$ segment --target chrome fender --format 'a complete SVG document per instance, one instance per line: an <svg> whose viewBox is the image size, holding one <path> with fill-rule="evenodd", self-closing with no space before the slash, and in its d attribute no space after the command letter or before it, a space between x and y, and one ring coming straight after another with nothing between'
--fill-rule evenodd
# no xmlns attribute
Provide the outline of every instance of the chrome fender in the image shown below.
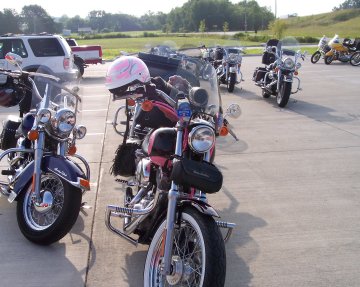
<svg viewBox="0 0 360 287"><path fill-rule="evenodd" d="M206 215L214 217L220 218L219 214L216 211L212 206L203 201L194 199L180 199L179 203L180 203L181 206L191 206L198 210L200 212Z"/></svg>

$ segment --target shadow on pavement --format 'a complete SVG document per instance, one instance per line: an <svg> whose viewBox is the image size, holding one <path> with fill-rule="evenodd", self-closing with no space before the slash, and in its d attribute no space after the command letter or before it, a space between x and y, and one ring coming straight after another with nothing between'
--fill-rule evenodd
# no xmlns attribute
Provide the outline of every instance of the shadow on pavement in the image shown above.
<svg viewBox="0 0 360 287"><path fill-rule="evenodd" d="M226 287L247 287L251 286L251 281L253 277L247 264L256 258L260 251L259 247L255 240L252 238L250 233L257 228L261 228L267 225L266 221L260 218L247 213L237 212L240 203L224 185L221 191L230 201L229 207L220 211L221 220L227 220L225 221L236 223L236 226L230 239L226 245L227 263L227 270ZM241 256L234 251L239 249Z"/></svg>

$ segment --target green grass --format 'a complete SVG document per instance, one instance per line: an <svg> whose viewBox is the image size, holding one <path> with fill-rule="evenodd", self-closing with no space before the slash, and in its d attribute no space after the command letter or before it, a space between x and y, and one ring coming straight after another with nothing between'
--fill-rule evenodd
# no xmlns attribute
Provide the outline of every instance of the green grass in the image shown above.
<svg viewBox="0 0 360 287"><path fill-rule="evenodd" d="M78 40L78 45L101 45L103 50L103 59L112 59L120 55L122 51L129 53L136 53L140 51L147 51L149 47L161 44L166 44L172 47L178 48L197 47L204 43L206 46L225 45L244 46L259 45L258 42L243 41L224 39L220 36L214 37L202 37L197 35L192 37L176 37L172 36L168 37L163 36L159 37L127 38L103 39Z"/></svg>
<svg viewBox="0 0 360 287"><path fill-rule="evenodd" d="M246 46L257 46L265 42L260 40L262 35L271 36L271 31L259 31L256 35L248 34L244 34L242 38L251 40L231 40L229 37L222 34L212 34L208 33L200 34L190 34L179 33L165 34L158 31L133 31L129 32L120 32L129 38L105 38L107 34L99 34L99 39L79 39L77 40L80 45L101 45L103 49L103 59L113 59L121 55L122 51L129 53L136 53L140 51L147 51L149 47L161 44L166 44L174 48L191 47L197 47L203 44L207 46L223 45ZM360 37L360 9L352 9L302 17L295 17L286 19L288 28L285 32L284 37L312 37L319 38L325 35L330 39L334 34L338 34L342 38L353 38ZM263 48L247 49L247 54L257 54L262 53ZM307 50L311 55L317 48L303 48L303 50ZM109 37L117 33L108 33ZM145 34L156 37L144 37ZM313 39L313 42L317 39Z"/></svg>

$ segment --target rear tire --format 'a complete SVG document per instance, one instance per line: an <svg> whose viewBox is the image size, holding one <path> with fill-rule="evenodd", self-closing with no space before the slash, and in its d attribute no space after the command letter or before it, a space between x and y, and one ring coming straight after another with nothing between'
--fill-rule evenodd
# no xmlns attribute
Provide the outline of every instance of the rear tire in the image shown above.
<svg viewBox="0 0 360 287"><path fill-rule="evenodd" d="M144 271L144 287L148 287L169 286L169 279L172 283L171 286L214 287L223 287L225 282L226 268L226 259L224 242L220 231L213 218L200 213L196 210L192 208L187 208L182 212L181 219L181 225L175 229L172 259L172 274L167 276L163 276L160 270L162 266L163 259L161 256L161 251L165 221L160 226L157 230L150 245L147 256Z"/></svg>
<svg viewBox="0 0 360 287"><path fill-rule="evenodd" d="M311 57L311 62L314 64L318 62L321 57L321 53L318 51L316 51Z"/></svg>
<svg viewBox="0 0 360 287"><path fill-rule="evenodd" d="M49 245L59 240L68 233L76 222L81 207L82 191L74 187L54 174L49 173L41 175L41 193L42 197L46 193L51 193L53 205L48 211L42 212L38 212L35 208L31 197L32 195L32 189L31 185L24 191L21 194L17 204L17 219L19 227L23 235L29 240L40 245Z"/></svg>
<svg viewBox="0 0 360 287"><path fill-rule="evenodd" d="M270 94L266 91L263 89L262 92L262 97L264 98L268 98L272 95Z"/></svg>

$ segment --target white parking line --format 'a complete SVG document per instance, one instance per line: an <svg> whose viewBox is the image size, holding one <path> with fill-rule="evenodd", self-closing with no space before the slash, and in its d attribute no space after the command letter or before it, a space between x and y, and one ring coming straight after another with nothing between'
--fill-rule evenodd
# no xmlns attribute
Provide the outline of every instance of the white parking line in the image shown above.
<svg viewBox="0 0 360 287"><path fill-rule="evenodd" d="M86 136L91 136L104 135L104 133L87 133Z"/></svg>
<svg viewBox="0 0 360 287"><path fill-rule="evenodd" d="M109 109L94 109L92 110L82 110L82 112L95 112L102 111L106 111Z"/></svg>

